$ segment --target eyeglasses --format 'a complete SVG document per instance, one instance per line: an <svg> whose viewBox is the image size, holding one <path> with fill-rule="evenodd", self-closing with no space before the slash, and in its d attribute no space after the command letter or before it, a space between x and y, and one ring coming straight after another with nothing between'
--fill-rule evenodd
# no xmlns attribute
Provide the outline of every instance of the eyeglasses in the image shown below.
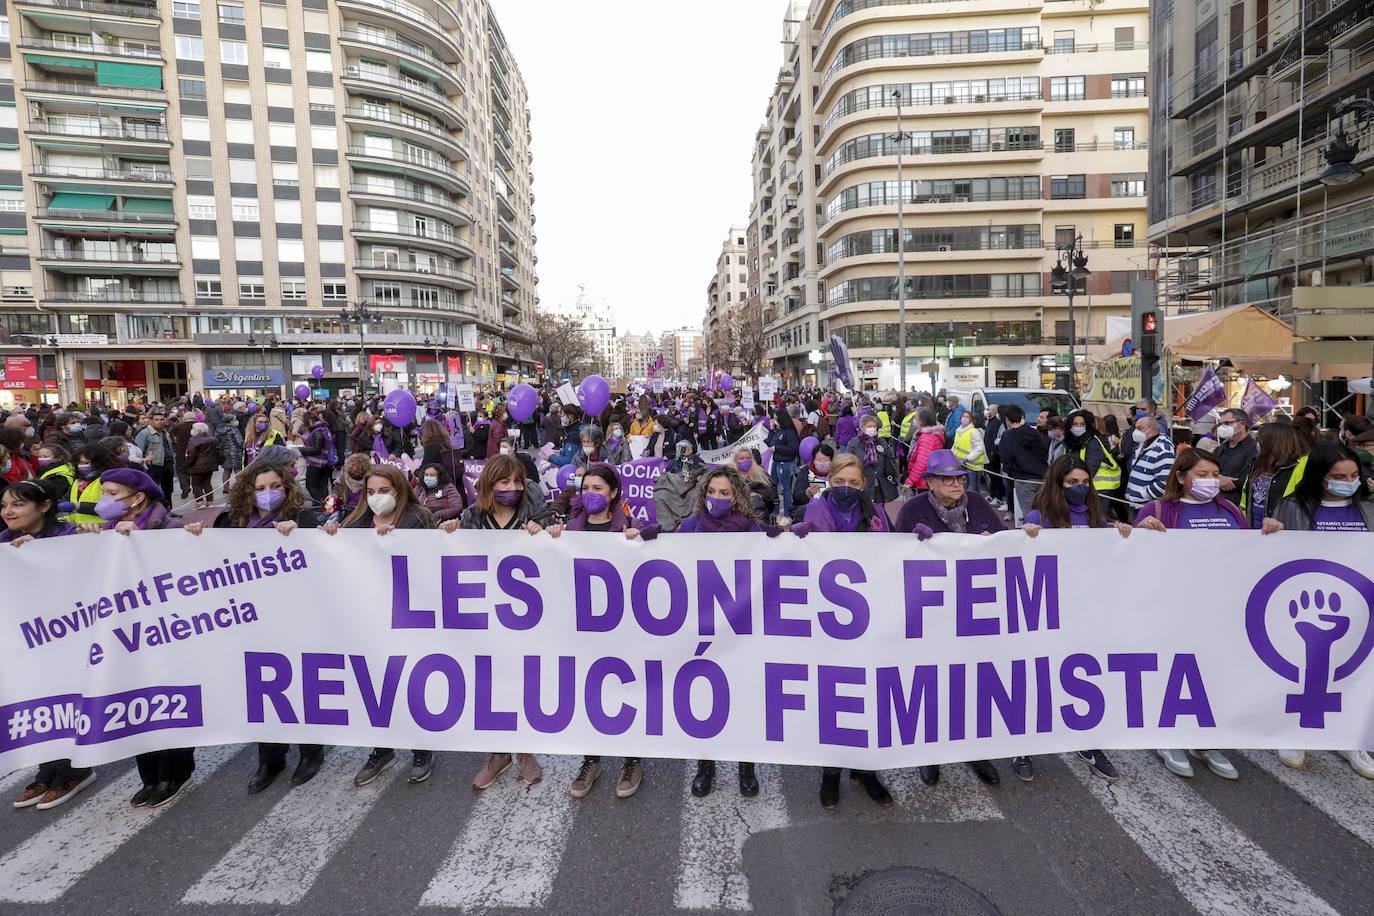
<svg viewBox="0 0 1374 916"><path fill-rule="evenodd" d="M956 483L962 486L966 486L968 482L968 478L966 475L960 476L949 476L935 475L937 480L943 481L947 483Z"/></svg>

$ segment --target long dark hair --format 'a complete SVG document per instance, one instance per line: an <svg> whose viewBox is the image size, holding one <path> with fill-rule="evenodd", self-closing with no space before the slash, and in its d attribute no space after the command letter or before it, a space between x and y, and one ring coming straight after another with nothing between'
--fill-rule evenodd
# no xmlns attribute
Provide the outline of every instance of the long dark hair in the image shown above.
<svg viewBox="0 0 1374 916"><path fill-rule="evenodd" d="M1205 461L1220 469L1219 459L1211 453L1198 448L1189 448L1180 452L1177 456L1166 481L1165 487L1161 497L1161 501L1174 501L1182 499L1186 494L1186 489L1183 484L1181 478L1183 474L1189 471L1201 462Z"/></svg>
<svg viewBox="0 0 1374 916"><path fill-rule="evenodd" d="M1291 422L1283 421L1274 421L1262 425L1257 432L1257 440L1259 447L1259 454L1255 462L1254 471L1255 475L1273 475L1283 468L1294 464L1307 452L1297 431Z"/></svg>
<svg viewBox="0 0 1374 916"><path fill-rule="evenodd" d="M1050 464L1041 488L1033 500L1032 508L1038 510L1045 527L1068 528L1073 524L1063 482L1068 474L1075 470L1081 470L1088 475L1089 483L1088 497L1086 503L1089 526L1093 528L1106 527L1106 522L1103 513L1101 500L1096 490L1091 484L1092 475L1089 466L1080 458L1070 455L1063 455Z"/></svg>
<svg viewBox="0 0 1374 916"><path fill-rule="evenodd" d="M1310 516L1325 497L1325 478L1335 464L1344 461L1354 462L1358 471L1360 464L1358 455L1351 449L1342 444L1327 441L1318 443L1308 457L1303 476L1294 490L1293 497ZM1357 501L1367 498L1368 492L1362 481L1353 498Z"/></svg>

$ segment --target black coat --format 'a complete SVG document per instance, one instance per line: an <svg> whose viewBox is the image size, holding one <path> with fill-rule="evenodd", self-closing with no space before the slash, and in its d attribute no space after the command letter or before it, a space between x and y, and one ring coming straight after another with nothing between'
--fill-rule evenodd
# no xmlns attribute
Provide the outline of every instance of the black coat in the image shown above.
<svg viewBox="0 0 1374 916"><path fill-rule="evenodd" d="M1020 427L1007 429L1003 435L999 453L1002 469L1007 475L1020 480L1043 480L1048 468L1046 444L1034 426L1023 423Z"/></svg>

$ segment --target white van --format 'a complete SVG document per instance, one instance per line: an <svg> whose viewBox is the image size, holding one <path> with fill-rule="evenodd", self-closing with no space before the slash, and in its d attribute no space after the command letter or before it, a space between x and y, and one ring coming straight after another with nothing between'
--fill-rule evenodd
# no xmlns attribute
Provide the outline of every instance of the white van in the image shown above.
<svg viewBox="0 0 1374 916"><path fill-rule="evenodd" d="M946 395L958 398L960 405L970 409L977 418L984 416L988 403L1000 408L1014 404L1020 406L1025 412L1027 421L1033 425L1040 411L1049 408L1064 418L1079 408L1079 404L1069 392L1062 390L1018 388L995 388L980 387L969 389L948 389Z"/></svg>

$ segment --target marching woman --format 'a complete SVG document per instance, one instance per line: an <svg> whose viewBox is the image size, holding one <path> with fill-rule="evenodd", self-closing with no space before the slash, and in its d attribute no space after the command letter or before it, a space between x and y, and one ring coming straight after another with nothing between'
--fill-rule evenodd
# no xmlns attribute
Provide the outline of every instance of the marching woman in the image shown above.
<svg viewBox="0 0 1374 916"><path fill-rule="evenodd" d="M762 468L760 459L755 451L747 447L737 448L731 462L745 481L749 491L751 501L756 517L766 519L771 518L776 509L778 498L777 490L769 476Z"/></svg>
<svg viewBox="0 0 1374 916"><path fill-rule="evenodd" d="M938 423L933 408L924 406L917 409L916 414L918 426L915 433L908 463L908 470L905 482L907 487L924 491L928 486L925 472L930 457L934 452L943 448L945 435L943 426Z"/></svg>
<svg viewBox="0 0 1374 916"><path fill-rule="evenodd" d="M322 517L326 521L336 516L336 520L341 520L353 512L359 504L365 502L364 488L368 472L374 467L368 451L352 453L345 461L343 471L325 502Z"/></svg>
<svg viewBox="0 0 1374 916"><path fill-rule="evenodd" d="M0 518L4 523L4 530L0 534L0 542L19 547L33 540L75 534L78 530L76 525L58 519L58 505L69 495L60 478L52 478L45 481L22 481L6 488L0 498ZM70 758L42 763L34 778L13 802L15 808L36 807L43 810L59 806L89 786L96 778L92 767L72 767Z"/></svg>
<svg viewBox="0 0 1374 916"><path fill-rule="evenodd" d="M249 433L245 440L245 461L250 465L256 460L261 450L266 446L278 444L284 444L284 436L279 432L271 428L270 420L268 416L260 412L253 415Z"/></svg>
<svg viewBox="0 0 1374 916"><path fill-rule="evenodd" d="M1197 447L1180 452L1175 461L1160 499L1148 503L1140 510L1135 527L1163 532L1172 529L1202 529L1242 530L1250 527L1240 509L1221 496L1220 464L1213 454ZM1183 749L1159 749L1158 753L1167 769L1179 776L1190 777L1194 775L1188 753L1203 760L1214 774L1226 779L1238 779L1238 771L1221 751L1214 749L1187 751ZM1267 535L1284 527L1273 518L1264 518L1261 530Z"/></svg>
<svg viewBox="0 0 1374 916"><path fill-rule="evenodd" d="M59 480L64 486L64 498L68 495L75 482L76 473L71 461L71 456L59 445L43 443L32 448L31 455L36 464L38 480Z"/></svg>
<svg viewBox="0 0 1374 916"><path fill-rule="evenodd" d="M940 449L930 454L924 474L928 489L907 502L899 513L896 524L897 532L916 533L922 541L937 533L957 533L987 535L1006 529L1000 514L979 494L967 491L968 472L952 449ZM989 785L998 785L1001 776L989 760L975 760L967 763L980 780ZM919 767L920 778L927 785L937 785L940 774L940 765L924 765Z"/></svg>
<svg viewBox="0 0 1374 916"><path fill-rule="evenodd" d="M76 473L69 495L69 501L75 508L65 516L63 520L76 524L101 524L105 521L94 510L103 493L100 477L106 471L126 466L117 454L99 443L90 443L78 449L73 459Z"/></svg>
<svg viewBox="0 0 1374 916"><path fill-rule="evenodd" d="M430 513L419 503L402 472L392 465L382 464L369 467L364 484L365 496L343 522L325 524L322 530L332 536L341 528L372 529L381 537L396 529L434 529L436 525ZM361 786L369 784L396 762L393 748L375 748L354 778L354 785ZM412 766L407 779L413 785L425 781L432 772L432 750L412 750Z"/></svg>
<svg viewBox="0 0 1374 916"><path fill-rule="evenodd" d="M632 460L632 455L630 445L623 432L623 423L612 421L607 430L607 436L604 449L607 463L618 466L627 463Z"/></svg>
<svg viewBox="0 0 1374 916"><path fill-rule="evenodd" d="M308 498L294 477L280 467L261 462L250 466L234 480L224 510L217 515L212 526L217 529L261 529L274 528L284 536L299 527L312 528L317 526L318 517L308 506ZM257 794L269 787L284 769L289 745L259 742L258 747L258 767L248 785L248 794ZM323 746L301 744L299 748L299 761L290 779L293 788L309 781L317 774L323 761ZM205 527L203 521L184 525L191 534L200 535Z"/></svg>
<svg viewBox="0 0 1374 916"><path fill-rule="evenodd" d="M901 463L891 439L879 437L880 419L875 413L867 413L859 420L860 434L847 445L846 452L860 459L865 478L865 496L877 504L884 504L898 500L902 478Z"/></svg>
<svg viewBox="0 0 1374 916"><path fill-rule="evenodd" d="M572 514L565 525L554 525L547 529L552 537L558 538L565 531L588 531L624 533L627 538L634 539L640 533L627 524L627 517L620 504L622 489L620 478L614 468L605 464L598 464L586 470L582 478L581 490L574 502ZM573 798L582 798L589 794L601 771L601 757L594 755L585 755L583 762L568 789ZM642 780L642 765L639 757L626 757L615 789L617 798L629 798L637 792Z"/></svg>
<svg viewBox="0 0 1374 916"><path fill-rule="evenodd" d="M804 520L790 529L800 538L818 532L864 532L881 533L890 531L886 516L864 493L864 468L859 458L846 452L835 459L829 470L829 486L824 495L811 500L807 505ZM853 784L862 786L873 801L882 806L890 806L894 799L873 771L851 769L850 777ZM824 809L835 809L839 803L841 767L824 767L822 774L820 800Z"/></svg>
<svg viewBox="0 0 1374 916"><path fill-rule="evenodd" d="M1332 442L1322 442L1317 445L1308 457L1303 474L1292 496L1280 500L1272 509L1273 516L1286 530L1340 532L1366 535L1374 531L1374 501L1361 481L1359 455L1347 446ZM1374 780L1374 760L1365 750L1343 750L1338 752L1360 776ZM1278 750L1278 757L1286 766L1298 768L1305 763L1305 750Z"/></svg>
<svg viewBox="0 0 1374 916"><path fill-rule="evenodd" d="M449 534L458 530L524 530L532 535L544 530L537 519L543 507L535 504L527 487L524 467L518 459L510 455L498 454L486 462L475 486L475 501L458 519L447 521L441 527ZM473 781L474 789L487 789L512 764L512 755L508 753L490 753L486 762ZM542 767L532 754L518 753L514 757L520 777L529 786L542 780Z"/></svg>
<svg viewBox="0 0 1374 916"><path fill-rule="evenodd" d="M460 517L465 508L463 497L446 469L438 463L424 466L418 475L415 490L415 494L425 509L429 510L437 524Z"/></svg>
<svg viewBox="0 0 1374 916"><path fill-rule="evenodd" d="M1133 529L1125 523L1112 524L1104 518L1101 498L1091 484L1091 473L1086 463L1077 457L1066 455L1051 463L1044 482L1024 520L1023 530L1034 539L1043 528L1101 528L1114 527L1126 538ZM1113 783L1118 779L1118 772L1102 750L1078 751L1078 757L1098 776ZM1029 782L1033 779L1033 765L1030 756L1012 757L1012 770L1021 780Z"/></svg>

